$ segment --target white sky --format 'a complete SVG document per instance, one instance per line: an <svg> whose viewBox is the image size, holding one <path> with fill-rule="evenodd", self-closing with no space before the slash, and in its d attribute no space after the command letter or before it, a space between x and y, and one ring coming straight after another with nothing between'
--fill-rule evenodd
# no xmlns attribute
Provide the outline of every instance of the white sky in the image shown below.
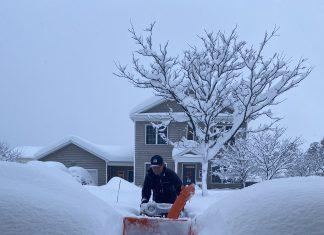
<svg viewBox="0 0 324 235"><path fill-rule="evenodd" d="M308 143L320 140L324 135L324 101L323 96L324 78L323 46L324 28L324 1L269 1L165 1L142 1L54 0L39 0L27 1L0 0L0 138L13 145L45 145L70 134L78 135L96 143L109 144L133 144L134 138L133 122L129 119L129 111L140 102L151 96L151 91L132 87L130 83L113 76L114 60L129 64L134 46L127 30L131 19L137 29L141 29L153 21L157 21L155 38L156 42L170 41L170 49L173 54L177 54L196 41L196 35L202 33L204 29L229 31L237 24L240 38L256 45L261 39L265 30L271 30L275 25L280 26L280 37L273 41L271 50L282 52L296 61L302 56L309 58L309 63L315 68L311 75L297 88L288 92L285 97L287 100L275 109L275 114L285 118L280 124L286 128L290 136L302 136Z"/></svg>

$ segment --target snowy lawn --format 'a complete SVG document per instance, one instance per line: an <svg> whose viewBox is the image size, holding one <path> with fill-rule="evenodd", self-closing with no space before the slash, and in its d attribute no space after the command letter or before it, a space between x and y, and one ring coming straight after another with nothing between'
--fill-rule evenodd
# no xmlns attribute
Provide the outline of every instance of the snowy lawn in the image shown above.
<svg viewBox="0 0 324 235"><path fill-rule="evenodd" d="M141 197L141 188L117 177L112 179L105 186L82 186L61 164L36 162L29 164L24 164L0 162L0 234L117 234L122 234L122 217L127 216L135 216L139 214L139 205ZM260 235L274 234L319 235L324 233L324 177L296 177L292 178L278 179L256 184L241 190L209 190L207 197L201 197L201 191L197 190L195 195L186 205L187 214L192 218L194 228L198 235L220 234L225 235L238 235L243 234Z"/></svg>
<svg viewBox="0 0 324 235"><path fill-rule="evenodd" d="M39 162L30 164L0 162L0 234L12 235L33 234L54 234L84 235L93 234L121 234L122 215L106 203L91 194L79 183L59 164L48 164Z"/></svg>
<svg viewBox="0 0 324 235"><path fill-rule="evenodd" d="M204 213L196 218L197 229L200 235L235 235L258 234L266 235L270 234L301 235L324 235L324 177L294 177L292 178L285 178L262 182L232 193L218 202L209 207Z"/></svg>

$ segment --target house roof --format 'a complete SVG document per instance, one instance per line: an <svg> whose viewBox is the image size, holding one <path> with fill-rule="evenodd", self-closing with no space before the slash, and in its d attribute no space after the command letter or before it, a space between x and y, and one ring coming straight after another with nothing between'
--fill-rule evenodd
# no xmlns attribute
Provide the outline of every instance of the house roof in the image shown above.
<svg viewBox="0 0 324 235"><path fill-rule="evenodd" d="M41 147L26 146L18 147L18 150L21 150L22 154L22 158L26 158L39 159L46 156L51 153L64 147L70 144L74 144L79 147L108 162L133 162L134 150L128 146L106 145L98 145L77 136L72 136L72 135L64 138L47 146Z"/></svg>
<svg viewBox="0 0 324 235"><path fill-rule="evenodd" d="M158 96L154 96L147 99L132 109L130 113L130 117L133 121L134 120L134 116L157 105L158 105L166 101L164 98Z"/></svg>

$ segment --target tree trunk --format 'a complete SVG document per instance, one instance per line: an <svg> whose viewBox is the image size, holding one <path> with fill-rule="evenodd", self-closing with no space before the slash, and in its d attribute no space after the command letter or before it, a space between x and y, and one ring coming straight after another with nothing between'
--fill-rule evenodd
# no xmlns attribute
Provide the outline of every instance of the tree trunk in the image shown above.
<svg viewBox="0 0 324 235"><path fill-rule="evenodd" d="M207 180L208 164L208 160L204 158L202 162L202 196L207 196L208 193L207 188Z"/></svg>

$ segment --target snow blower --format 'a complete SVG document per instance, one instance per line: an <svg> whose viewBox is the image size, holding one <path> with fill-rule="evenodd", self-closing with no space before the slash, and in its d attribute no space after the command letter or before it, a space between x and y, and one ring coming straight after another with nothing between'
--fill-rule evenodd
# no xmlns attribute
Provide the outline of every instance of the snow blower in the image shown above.
<svg viewBox="0 0 324 235"><path fill-rule="evenodd" d="M170 235L176 234L179 235L194 235L191 226L191 220L188 218L179 218L180 215L187 201L194 195L195 189L194 184L183 187L181 191L174 204L162 203L148 202L150 203L143 203L141 206L141 214L144 216L134 217L125 217L123 221L123 235L149 235L153 234Z"/></svg>

